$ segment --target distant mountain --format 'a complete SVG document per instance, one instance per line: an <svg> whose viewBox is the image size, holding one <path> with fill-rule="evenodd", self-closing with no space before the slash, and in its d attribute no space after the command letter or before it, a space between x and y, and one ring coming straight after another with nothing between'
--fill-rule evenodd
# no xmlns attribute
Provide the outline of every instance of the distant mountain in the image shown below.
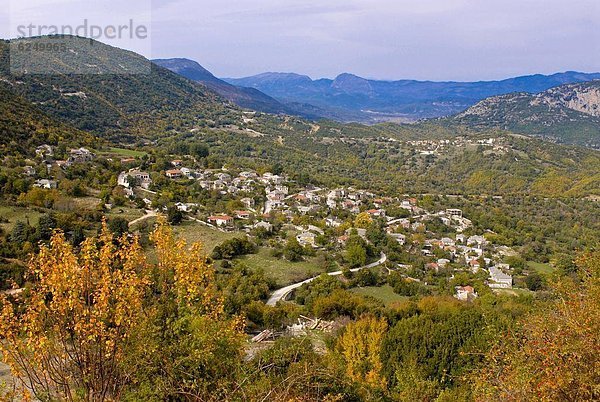
<svg viewBox="0 0 600 402"><path fill-rule="evenodd" d="M201 83L222 96L241 107L268 113L290 113L290 111L286 106L269 96L254 88L238 87L219 79L203 67L197 62L183 58L175 58L173 59L157 59L152 61L156 64L191 80Z"/></svg>
<svg viewBox="0 0 600 402"><path fill-rule="evenodd" d="M285 104L294 102L312 105L326 111L331 111L334 117L341 111L355 118L337 117L342 121L358 121L367 123L403 119L413 120L445 116L461 112L485 98L516 92L537 93L562 84L585 82L600 78L600 73L590 74L575 72L566 72L547 76L541 75L523 76L500 81L464 82L438 82L409 80L393 81L368 80L351 74L341 74L333 80L329 79L313 80L306 76L290 73L265 73L250 77L234 79L228 78L223 79L233 85L255 88Z"/></svg>
<svg viewBox="0 0 600 402"><path fill-rule="evenodd" d="M544 137L558 142L585 145L600 149L600 80L582 83L562 85L534 95L525 93L517 93L488 98L456 116L451 120L474 127L488 128L493 127L506 129L519 133Z"/></svg>
<svg viewBox="0 0 600 402"><path fill-rule="evenodd" d="M283 103L254 88L233 85L218 78L195 61L177 58L175 59L159 59L153 60L154 63L191 80L201 83L225 98L241 107L267 113L293 115L313 120L328 119L343 121L363 121L370 119L366 113L330 106L319 107L308 103L293 101ZM309 77L292 74L284 74L287 82L296 80L298 84L302 82L312 82ZM278 80L274 79L272 84L277 85ZM265 76L265 84L270 79Z"/></svg>
<svg viewBox="0 0 600 402"><path fill-rule="evenodd" d="M33 103L43 112L75 127L102 136L123 139L133 139L146 134L158 134L177 129L182 123L182 116L203 116L205 120L216 120L211 117L223 115L224 99L205 87L158 66L138 54L79 37L67 37L58 41L65 46L65 51L32 52L30 60L22 60L23 67L49 72L45 74L14 73L10 68L9 49L11 41L0 41L0 87L10 91ZM30 44L59 43L51 37L40 37L13 41L13 44Z"/></svg>

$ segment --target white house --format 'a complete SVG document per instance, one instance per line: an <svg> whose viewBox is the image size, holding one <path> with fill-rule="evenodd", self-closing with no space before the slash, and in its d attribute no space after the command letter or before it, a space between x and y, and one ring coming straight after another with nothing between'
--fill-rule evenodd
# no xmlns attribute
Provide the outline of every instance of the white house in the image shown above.
<svg viewBox="0 0 600 402"><path fill-rule="evenodd" d="M223 226L229 226L233 224L234 219L231 217L227 215L215 215L217 216L212 216L208 217L208 222L220 227Z"/></svg>
<svg viewBox="0 0 600 402"><path fill-rule="evenodd" d="M273 226L271 223L264 221L263 221L256 223L254 226L254 228L264 228L266 231L271 232L273 228Z"/></svg>
<svg viewBox="0 0 600 402"><path fill-rule="evenodd" d="M123 172L119 174L118 179L118 185L128 188L130 187L129 176L135 179L137 183L139 183L141 187L147 189L152 182L150 176L147 172L143 172L136 169L133 169L128 172Z"/></svg>
<svg viewBox="0 0 600 402"><path fill-rule="evenodd" d="M47 189L56 189L58 184L57 181L46 179L39 179L38 181L37 179L33 186L38 188Z"/></svg>
<svg viewBox="0 0 600 402"><path fill-rule="evenodd" d="M310 246L315 247L316 245L316 239L317 235L311 232L306 231L299 234L296 238L300 245L305 246Z"/></svg>
<svg viewBox="0 0 600 402"><path fill-rule="evenodd" d="M448 216L453 216L462 217L463 215L463 214L462 210L458 209L446 209L446 211L445 211Z"/></svg>
<svg viewBox="0 0 600 402"><path fill-rule="evenodd" d="M389 235L395 239L400 245L404 245L406 242L406 237L404 234L398 233L390 233Z"/></svg>
<svg viewBox="0 0 600 402"><path fill-rule="evenodd" d="M167 170L165 173L166 176L171 179L177 179L182 177L182 173L181 170L177 169L173 169L171 170Z"/></svg>
<svg viewBox="0 0 600 402"><path fill-rule="evenodd" d="M183 203L179 202L175 204L176 208L180 211L188 213L198 206L198 204L194 203Z"/></svg>
<svg viewBox="0 0 600 402"><path fill-rule="evenodd" d="M478 295L475 291L473 287L469 286L456 286L455 289L456 293L454 297L459 300L464 301L471 301L476 298L478 297Z"/></svg>
<svg viewBox="0 0 600 402"><path fill-rule="evenodd" d="M509 288L508 289L512 288L512 276L503 272L500 268L494 266L489 268L490 278L489 287L499 289Z"/></svg>
<svg viewBox="0 0 600 402"><path fill-rule="evenodd" d="M254 208L255 204L255 200L251 198L247 197L240 200L246 207L247 208Z"/></svg>

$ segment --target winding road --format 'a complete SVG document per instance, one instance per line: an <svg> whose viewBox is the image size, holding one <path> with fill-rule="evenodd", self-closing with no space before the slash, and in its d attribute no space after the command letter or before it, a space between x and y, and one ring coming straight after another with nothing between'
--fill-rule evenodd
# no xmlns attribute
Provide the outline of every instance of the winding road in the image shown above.
<svg viewBox="0 0 600 402"><path fill-rule="evenodd" d="M274 291L270 298L268 300L266 304L270 306L275 306L278 302L286 299L290 295L292 291L300 287L305 284L309 283L313 281L321 275L315 277L296 283ZM387 261L387 257L382 251L380 260L362 267L356 268L349 270L352 272L357 272L361 270L375 267L385 263ZM328 273L329 276L337 276L342 275L343 271L337 271Z"/></svg>

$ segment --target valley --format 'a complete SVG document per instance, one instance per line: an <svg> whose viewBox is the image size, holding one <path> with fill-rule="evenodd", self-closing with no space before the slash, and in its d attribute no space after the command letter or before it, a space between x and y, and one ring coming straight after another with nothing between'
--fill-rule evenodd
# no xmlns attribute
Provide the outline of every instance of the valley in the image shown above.
<svg viewBox="0 0 600 402"><path fill-rule="evenodd" d="M578 360L597 364L593 346L597 309L597 247L600 242L600 153L598 149L598 76L576 73L523 77L497 82L471 83L367 80L346 73L333 80L316 80L293 74L268 74L242 79L220 80L198 64L185 59L156 59L147 74L127 74L126 67L151 62L142 56L97 42L85 52L80 37L67 37L68 55L48 53L37 56L38 65L92 66L108 71L103 74L12 74L8 66L8 40L0 44L0 321L5 338L1 345L6 361L35 371L57 356L43 345L67 345L55 372L79 378L79 363L57 368L69 353L91 353L82 365L93 372L99 367L111 373L102 383L120 389L114 400L270 400L371 400L477 400L477 392L495 392L489 364L509 364L493 353L526 353L508 334L525 333L534 339L547 321L569 330L562 339L576 338ZM68 393L49 378L24 388L46 387L35 395L61 400ZM412 120L410 124L387 122L390 117ZM567 325L553 311L575 318ZM21 350L44 358L27 360ZM568 308L591 311L572 316ZM13 391L0 386L0 398Z"/></svg>

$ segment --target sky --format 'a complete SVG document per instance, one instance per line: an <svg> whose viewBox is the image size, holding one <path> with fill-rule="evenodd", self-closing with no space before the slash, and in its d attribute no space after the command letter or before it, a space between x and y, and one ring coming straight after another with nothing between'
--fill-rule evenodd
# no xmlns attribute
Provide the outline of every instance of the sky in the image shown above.
<svg viewBox="0 0 600 402"><path fill-rule="evenodd" d="M242 77L269 71L301 73L314 78L333 78L344 71L368 78L390 80L403 79L472 81L498 79L521 75L572 70L591 72L600 72L600 0L245 0L93 0L3 0L11 3L0 11L0 34L6 38L17 36L16 27L32 21L38 26L45 24L79 24L85 19L100 26L123 24L131 19L149 28L149 36L141 40L126 38L102 41L138 52L149 58L183 57L195 60L219 77Z"/></svg>

